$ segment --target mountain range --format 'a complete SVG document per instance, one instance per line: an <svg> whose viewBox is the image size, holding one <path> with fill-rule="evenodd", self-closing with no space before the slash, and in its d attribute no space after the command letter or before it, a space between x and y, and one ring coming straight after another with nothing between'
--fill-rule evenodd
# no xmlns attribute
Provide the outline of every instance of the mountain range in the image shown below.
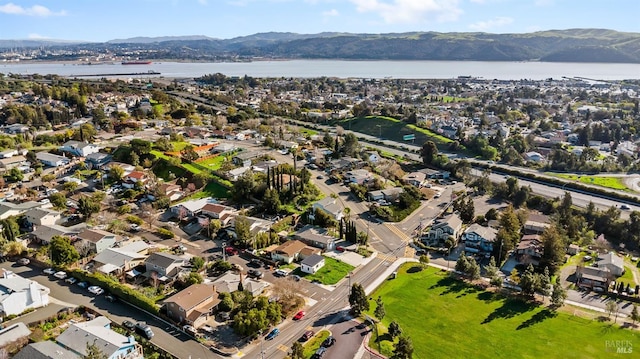
<svg viewBox="0 0 640 359"><path fill-rule="evenodd" d="M585 62L640 63L640 33L632 33L603 29L569 29L516 34L412 32L408 33L368 34L335 33L305 34L271 32L227 39L218 39L200 35L194 36L140 37L113 40L103 43L68 44L39 41L37 46L58 46L99 51L108 50L115 53L127 50L149 50L150 59L195 59L204 60L224 57L313 59L392 60L448 60ZM0 40L0 47L6 47ZM30 46L26 42L21 46Z"/></svg>

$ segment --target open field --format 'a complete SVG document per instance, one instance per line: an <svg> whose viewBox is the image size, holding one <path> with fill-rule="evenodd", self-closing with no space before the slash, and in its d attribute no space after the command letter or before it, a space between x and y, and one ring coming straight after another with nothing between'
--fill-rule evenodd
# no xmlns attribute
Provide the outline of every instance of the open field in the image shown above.
<svg viewBox="0 0 640 359"><path fill-rule="evenodd" d="M338 282L354 269L354 267L348 264L329 257L325 257L325 265L314 274L310 274L303 272L298 267L293 273L311 281L316 280L326 285L332 285Z"/></svg>
<svg viewBox="0 0 640 359"><path fill-rule="evenodd" d="M612 189L630 192L634 192L627 187L624 183L623 179L619 177L609 177L593 176L569 174L547 173L546 174L557 177L570 180L577 181L584 183Z"/></svg>
<svg viewBox="0 0 640 359"><path fill-rule="evenodd" d="M634 346L640 346L640 332L622 328L612 322L602 322L575 316L562 312L555 313L543 307L478 289L435 269L416 270L418 264L409 264L400 268L397 278L386 282L371 295L371 309L368 314L372 316L375 309L375 298L381 296L387 312L379 328L383 355L391 355L392 346L385 329L391 321L397 321L405 334L411 337L415 349L414 358L503 358L507 359L518 358L601 358L615 355L607 347L607 341L614 340L622 341L627 340ZM370 343L371 348L377 348L375 330Z"/></svg>
<svg viewBox="0 0 640 359"><path fill-rule="evenodd" d="M374 136L396 141L420 145L429 140L434 141L440 148L454 141L426 129L420 128L414 125L408 124L396 119L390 117L374 116L366 116L368 117L354 118L341 121L338 124L344 128ZM403 141L403 135L415 134L415 141Z"/></svg>

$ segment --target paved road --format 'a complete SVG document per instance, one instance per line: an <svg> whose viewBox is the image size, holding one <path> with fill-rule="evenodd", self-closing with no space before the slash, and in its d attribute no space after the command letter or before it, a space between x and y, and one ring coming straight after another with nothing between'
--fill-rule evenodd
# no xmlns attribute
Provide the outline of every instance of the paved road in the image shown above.
<svg viewBox="0 0 640 359"><path fill-rule="evenodd" d="M151 326L154 333L153 343L181 359L190 359L221 358L203 346L180 331L172 328L148 315L121 302L111 303L104 299L104 296L93 296L85 290L74 285L68 285L62 281L54 280L50 277L42 274L40 268L28 266L15 266L10 262L0 263L0 268L8 269L24 277L29 278L51 289L50 296L58 300L77 305L81 305L93 308L113 321L119 323L126 319L137 321L145 321ZM24 321L32 321L42 319L52 311L64 308L64 306L53 304L46 308L40 309L30 314Z"/></svg>

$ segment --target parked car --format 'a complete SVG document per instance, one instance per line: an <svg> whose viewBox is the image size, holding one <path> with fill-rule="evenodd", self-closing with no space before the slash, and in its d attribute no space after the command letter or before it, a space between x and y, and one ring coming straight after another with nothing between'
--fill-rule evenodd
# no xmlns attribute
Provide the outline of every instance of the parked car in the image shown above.
<svg viewBox="0 0 640 359"><path fill-rule="evenodd" d="M275 328L269 332L265 338L267 340L271 340L278 336L279 332L280 332L278 328Z"/></svg>
<svg viewBox="0 0 640 359"><path fill-rule="evenodd" d="M230 256L239 254L238 253L238 250L232 247L226 247L225 249L225 253Z"/></svg>
<svg viewBox="0 0 640 359"><path fill-rule="evenodd" d="M305 315L306 314L305 311L299 311L293 318L293 320L298 320L302 319Z"/></svg>
<svg viewBox="0 0 640 359"><path fill-rule="evenodd" d="M65 282L69 284L75 284L77 281L77 279L73 277L70 277L66 279Z"/></svg>
<svg viewBox="0 0 640 359"><path fill-rule="evenodd" d="M135 329L135 324L132 322L128 320L124 320L122 323L122 326L128 330L130 331L134 331Z"/></svg>
<svg viewBox="0 0 640 359"><path fill-rule="evenodd" d="M333 336L329 336L323 341L322 346L323 347L329 347L335 344L336 340Z"/></svg>
<svg viewBox="0 0 640 359"><path fill-rule="evenodd" d="M144 322L137 322L135 325L135 331L149 340L153 338L154 334L150 327Z"/></svg>
<svg viewBox="0 0 640 359"><path fill-rule="evenodd" d="M100 294L104 293L104 289L98 286L90 286L88 289L89 292L97 296L98 295L102 295Z"/></svg>
<svg viewBox="0 0 640 359"><path fill-rule="evenodd" d="M109 294L105 296L105 299L110 302L112 303L116 301L117 301L117 297L111 294Z"/></svg>
<svg viewBox="0 0 640 359"><path fill-rule="evenodd" d="M325 355L326 351L326 349L325 347L321 347L317 349L313 356L313 358L321 358Z"/></svg>
<svg viewBox="0 0 640 359"><path fill-rule="evenodd" d="M263 274L260 270L256 269L249 269L247 273L248 276L251 277L258 279L261 279L263 276Z"/></svg>
<svg viewBox="0 0 640 359"><path fill-rule="evenodd" d="M623 210L629 210L630 208L628 205L624 204L623 204L619 207Z"/></svg>
<svg viewBox="0 0 640 359"><path fill-rule="evenodd" d="M135 223L130 225L130 230L136 232L140 231L141 229L141 227Z"/></svg>
<svg viewBox="0 0 640 359"><path fill-rule="evenodd" d="M78 282L78 287L82 288L86 288L88 287L88 283L83 281L84 282Z"/></svg>
<svg viewBox="0 0 640 359"><path fill-rule="evenodd" d="M18 259L16 263L20 265L26 265L30 264L30 260L27 258L22 258Z"/></svg>
<svg viewBox="0 0 640 359"><path fill-rule="evenodd" d="M288 275L288 272L284 270L280 269L276 269L278 270L275 270L274 275L279 277L283 277Z"/></svg>
<svg viewBox="0 0 640 359"><path fill-rule="evenodd" d="M60 272L56 272L53 276L58 279L63 280L67 278L67 273L63 271L58 271Z"/></svg>
<svg viewBox="0 0 640 359"><path fill-rule="evenodd" d="M299 281L301 280L301 277L298 275L293 275L290 277L294 279L292 280Z"/></svg>
<svg viewBox="0 0 640 359"><path fill-rule="evenodd" d="M261 260L257 259L251 259L248 264L251 266L256 267L261 267L263 263Z"/></svg>
<svg viewBox="0 0 640 359"><path fill-rule="evenodd" d="M55 270L52 268L47 268L43 270L43 272L44 274L51 275L55 273Z"/></svg>
<svg viewBox="0 0 640 359"><path fill-rule="evenodd" d="M315 334L315 332L311 330L307 331L306 331L301 338L301 341L307 341L312 338Z"/></svg>

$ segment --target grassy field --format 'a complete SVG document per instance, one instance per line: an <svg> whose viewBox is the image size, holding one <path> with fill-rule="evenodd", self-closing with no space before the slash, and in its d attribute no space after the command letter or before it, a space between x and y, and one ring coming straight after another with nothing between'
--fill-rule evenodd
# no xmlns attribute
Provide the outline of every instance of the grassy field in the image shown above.
<svg viewBox="0 0 640 359"><path fill-rule="evenodd" d="M561 178L575 181L579 181L586 184L596 185L602 187L625 191L634 192L626 186L623 181L621 177L612 177L590 176L581 176L573 174L569 174L547 173L549 175Z"/></svg>
<svg viewBox="0 0 640 359"><path fill-rule="evenodd" d="M640 345L640 333L620 327L612 322L601 322L570 315L564 312L554 313L543 307L535 306L521 300L507 298L472 287L433 268L420 271L414 269L416 263L402 266L396 279L387 281L369 297L374 298L381 296L387 312L379 328L383 355L390 355L392 344L385 332L389 323L394 320L398 322L404 333L411 337L415 349L414 358L536 358L599 358L608 357L612 354L607 352L606 340L628 340L635 346ZM375 330L370 343L371 348L377 348ZM368 314L373 315L375 299Z"/></svg>
<svg viewBox="0 0 640 359"><path fill-rule="evenodd" d="M296 274L311 281L316 280L326 285L332 285L338 282L354 269L354 267L348 264L329 257L325 257L325 265L314 274L310 274L303 272L298 268L293 272Z"/></svg>
<svg viewBox="0 0 640 359"><path fill-rule="evenodd" d="M415 140L412 144L420 145L429 140L433 141L439 146L445 146L453 141L429 130L420 128L414 125L408 125L401 121L390 117L374 116L368 116L361 118L353 118L342 121L339 124L346 129L350 129L354 131L378 137L380 136L387 139L411 144L412 141L403 141L403 135L415 134Z"/></svg>
<svg viewBox="0 0 640 359"><path fill-rule="evenodd" d="M189 200L203 198L207 197L220 198L229 198L229 192L227 188L220 184L214 181L210 181L203 189L203 190L193 194L187 197Z"/></svg>
<svg viewBox="0 0 640 359"><path fill-rule="evenodd" d="M221 155L213 157L212 157L202 161L200 161L196 162L200 165L205 167L213 171L216 170L220 169L220 168L224 162L225 158L225 156Z"/></svg>

